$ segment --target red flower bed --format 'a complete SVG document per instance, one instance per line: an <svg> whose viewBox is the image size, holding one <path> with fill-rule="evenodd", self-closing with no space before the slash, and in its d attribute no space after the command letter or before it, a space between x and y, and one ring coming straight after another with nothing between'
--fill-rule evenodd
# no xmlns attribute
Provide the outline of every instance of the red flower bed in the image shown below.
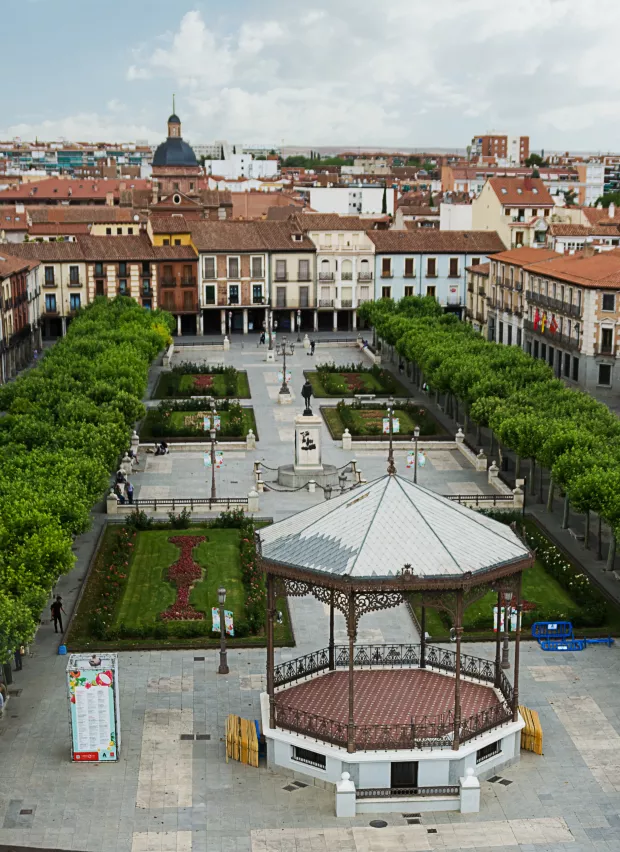
<svg viewBox="0 0 620 852"><path fill-rule="evenodd" d="M359 392L363 391L365 387L365 383L362 377L356 375L346 374L341 374L348 389L352 392Z"/></svg>
<svg viewBox="0 0 620 852"><path fill-rule="evenodd" d="M203 390L211 388L213 384L213 376L209 375L201 375L193 377L193 385L194 389L199 390Z"/></svg>
<svg viewBox="0 0 620 852"><path fill-rule="evenodd" d="M193 548L206 540L206 536L172 536L167 541L180 547L181 554L178 560L168 569L167 578L177 586L177 597L174 603L160 615L162 620L204 620L204 614L196 610L189 602L190 591L195 581L201 579L202 573L202 568L192 557Z"/></svg>

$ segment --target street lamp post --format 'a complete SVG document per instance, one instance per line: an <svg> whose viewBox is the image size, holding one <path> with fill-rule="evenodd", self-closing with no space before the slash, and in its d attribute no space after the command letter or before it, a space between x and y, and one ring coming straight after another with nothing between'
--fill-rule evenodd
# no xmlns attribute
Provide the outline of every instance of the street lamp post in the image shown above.
<svg viewBox="0 0 620 852"><path fill-rule="evenodd" d="M226 589L221 586L218 590L218 598L220 606L220 662L218 670L219 674L229 674L229 668L227 662L226 635L225 626L225 612L224 608L226 599Z"/></svg>
<svg viewBox="0 0 620 852"><path fill-rule="evenodd" d="M417 424L414 429L414 483L418 484L417 483L418 457L418 441L420 434L420 428Z"/></svg>
<svg viewBox="0 0 620 852"><path fill-rule="evenodd" d="M297 311L297 343L301 342L300 334L301 320L301 311L299 308Z"/></svg>
<svg viewBox="0 0 620 852"><path fill-rule="evenodd" d="M508 591L503 593L504 607L504 633L501 665L502 669L510 669L509 652L509 616L510 604L512 597L512 592Z"/></svg>
<svg viewBox="0 0 620 852"><path fill-rule="evenodd" d="M282 338L282 343L276 347L278 354L283 354L283 374L282 385L279 392L281 394L291 394L286 379L286 365L287 347L288 345L286 336ZM293 355L294 351L294 344L290 344L290 352L287 354Z"/></svg>
<svg viewBox="0 0 620 852"><path fill-rule="evenodd" d="M232 311L228 311L228 333L229 337L231 335L232 327L232 315L233 317Z"/></svg>
<svg viewBox="0 0 620 852"><path fill-rule="evenodd" d="M389 442L388 465L387 471L389 475L394 475L396 471L393 452L393 411L395 402L393 397L390 397L387 404L387 409L389 424Z"/></svg>
<svg viewBox="0 0 620 852"><path fill-rule="evenodd" d="M211 427L210 431L211 445L211 468L212 472L211 491L211 499L216 500L216 483L215 478L216 456L215 452L216 438L215 418L216 412L215 404L212 401L211 410Z"/></svg>
<svg viewBox="0 0 620 852"><path fill-rule="evenodd" d="M273 350L273 310L269 307L268 312L267 328L268 332L269 342L268 346L269 350Z"/></svg>

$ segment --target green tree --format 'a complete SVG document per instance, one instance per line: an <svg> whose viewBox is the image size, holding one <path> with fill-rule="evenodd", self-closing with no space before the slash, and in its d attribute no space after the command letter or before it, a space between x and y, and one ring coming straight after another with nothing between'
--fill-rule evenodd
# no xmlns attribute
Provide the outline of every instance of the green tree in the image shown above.
<svg viewBox="0 0 620 852"><path fill-rule="evenodd" d="M385 215L387 214L387 189L385 185L384 186L383 190L382 205L382 214Z"/></svg>
<svg viewBox="0 0 620 852"><path fill-rule="evenodd" d="M536 166L547 165L542 156L532 151L524 163L528 166Z"/></svg>
<svg viewBox="0 0 620 852"><path fill-rule="evenodd" d="M616 191L612 192L606 193L598 197L595 203L595 206L602 205L603 208L608 208L612 202L616 207L620 207L620 191Z"/></svg>

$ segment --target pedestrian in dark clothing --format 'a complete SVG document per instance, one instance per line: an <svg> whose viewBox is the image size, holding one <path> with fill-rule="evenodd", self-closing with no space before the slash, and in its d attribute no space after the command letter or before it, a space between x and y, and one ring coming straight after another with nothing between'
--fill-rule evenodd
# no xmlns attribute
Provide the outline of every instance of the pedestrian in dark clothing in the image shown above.
<svg viewBox="0 0 620 852"><path fill-rule="evenodd" d="M313 356L315 352L315 348L316 344L314 340L312 340L310 344L310 354Z"/></svg>
<svg viewBox="0 0 620 852"><path fill-rule="evenodd" d="M261 345L264 345L266 340L266 336L264 331L263 331L260 336L260 341L259 341Z"/></svg>
<svg viewBox="0 0 620 852"><path fill-rule="evenodd" d="M114 489L114 492L120 504L125 504L126 501L124 496L118 484L117 483Z"/></svg>
<svg viewBox="0 0 620 852"><path fill-rule="evenodd" d="M22 670L22 648L20 647L15 650L14 654L15 666L15 671L19 671Z"/></svg>
<svg viewBox="0 0 620 852"><path fill-rule="evenodd" d="M54 601L51 606L51 613L53 620L56 634L58 631L58 627L60 627L60 632L63 633L62 613L66 612L62 606L62 598L58 595Z"/></svg>
<svg viewBox="0 0 620 852"><path fill-rule="evenodd" d="M116 474L116 482L119 483L123 483L126 481L124 472L122 468L119 468L119 469Z"/></svg>
<svg viewBox="0 0 620 852"><path fill-rule="evenodd" d="M404 371L404 363L401 361L399 364L398 371L399 369L399 374L401 374L402 375Z"/></svg>
<svg viewBox="0 0 620 852"><path fill-rule="evenodd" d="M128 502L129 504L133 504L133 500L134 488L130 481L128 480L126 484L126 491Z"/></svg>

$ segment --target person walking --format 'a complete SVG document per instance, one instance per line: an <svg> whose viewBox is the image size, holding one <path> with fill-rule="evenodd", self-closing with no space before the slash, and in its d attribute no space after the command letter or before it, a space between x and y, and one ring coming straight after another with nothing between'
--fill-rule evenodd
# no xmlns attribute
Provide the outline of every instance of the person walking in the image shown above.
<svg viewBox="0 0 620 852"><path fill-rule="evenodd" d="M126 489L127 499L129 504L133 504L133 500L134 488L132 484L131 484L129 480L127 480L126 485Z"/></svg>
<svg viewBox="0 0 620 852"><path fill-rule="evenodd" d="M62 613L65 613L62 603L62 599L60 595L57 595L51 606L51 613L54 623L55 633L58 633L58 627L60 627L60 632L63 633Z"/></svg>
<svg viewBox="0 0 620 852"><path fill-rule="evenodd" d="M14 655L15 667L15 671L19 671L23 669L22 660L22 654L25 649L20 646L15 650Z"/></svg>
<svg viewBox="0 0 620 852"><path fill-rule="evenodd" d="M316 343L313 339L310 344L310 353L313 357L314 356Z"/></svg>

